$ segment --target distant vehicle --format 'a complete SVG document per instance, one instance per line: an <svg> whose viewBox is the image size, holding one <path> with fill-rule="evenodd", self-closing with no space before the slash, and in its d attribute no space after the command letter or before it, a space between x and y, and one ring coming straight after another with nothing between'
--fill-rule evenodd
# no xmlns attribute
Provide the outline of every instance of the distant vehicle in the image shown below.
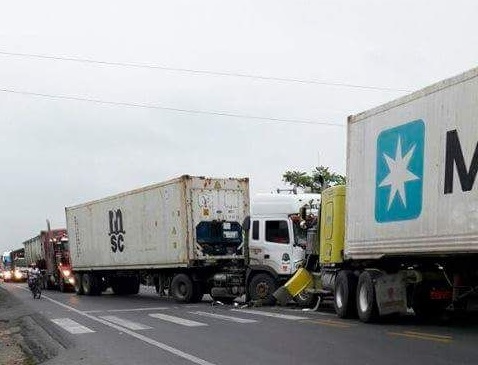
<svg viewBox="0 0 478 365"><path fill-rule="evenodd" d="M28 269L24 255L24 248L5 252L2 255L2 265L3 269L2 274L4 282L8 282L12 281L17 282L25 282L27 279L27 273Z"/></svg>
<svg viewBox="0 0 478 365"><path fill-rule="evenodd" d="M74 278L71 269L69 247L69 243L66 229L61 228L42 231L36 236L24 242L26 262L29 265L34 262L41 271L42 275L40 279L43 288L48 289L57 289L61 291L73 290Z"/></svg>

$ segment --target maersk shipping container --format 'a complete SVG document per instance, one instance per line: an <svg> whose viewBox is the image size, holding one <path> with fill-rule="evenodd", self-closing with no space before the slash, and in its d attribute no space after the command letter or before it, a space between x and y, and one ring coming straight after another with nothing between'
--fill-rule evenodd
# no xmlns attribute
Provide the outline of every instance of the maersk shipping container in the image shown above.
<svg viewBox="0 0 478 365"><path fill-rule="evenodd" d="M249 187L247 178L228 178L222 179L185 176L179 178L83 204L66 208L66 215L72 266L75 271L98 270L155 269L201 266L215 260L243 259L242 222L249 213Z"/></svg>
<svg viewBox="0 0 478 365"><path fill-rule="evenodd" d="M349 118L348 129L346 211L346 233L345 256L349 259L377 258L387 255L451 255L478 252L478 196L475 181L478 165L478 72L477 68L387 104Z"/></svg>

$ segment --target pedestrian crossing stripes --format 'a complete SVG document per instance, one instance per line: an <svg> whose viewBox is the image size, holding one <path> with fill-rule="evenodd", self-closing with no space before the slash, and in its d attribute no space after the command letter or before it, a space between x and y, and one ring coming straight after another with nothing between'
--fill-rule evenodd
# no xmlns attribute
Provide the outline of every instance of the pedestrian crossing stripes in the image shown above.
<svg viewBox="0 0 478 365"><path fill-rule="evenodd" d="M55 319L52 319L51 321L70 333L73 334L94 333L95 331L76 322L71 319L67 318L59 318Z"/></svg>
<svg viewBox="0 0 478 365"><path fill-rule="evenodd" d="M189 312L189 313L201 316L219 319L222 320L234 322L239 323L253 323L257 322L257 320L241 318L214 313L199 311L191 311L193 312Z"/></svg>
<svg viewBox="0 0 478 365"><path fill-rule="evenodd" d="M113 316L100 316L99 318L103 319L129 329L134 330L142 330L151 329L152 327L135 322L120 318L121 317Z"/></svg>
<svg viewBox="0 0 478 365"><path fill-rule="evenodd" d="M263 316L277 318L289 320L303 320L308 318L304 317L292 315L283 314L274 312L270 312L255 310L235 309L231 309L231 311L246 313L250 314Z"/></svg>
<svg viewBox="0 0 478 365"><path fill-rule="evenodd" d="M195 321L169 315L157 313L153 313L155 314L149 314L149 316L155 318L174 323L180 325L190 327L192 327L209 326L205 323L197 322Z"/></svg>
<svg viewBox="0 0 478 365"><path fill-rule="evenodd" d="M188 311L187 313L190 315L230 322L241 324L250 324L260 322L256 319L247 318L207 311L201 311ZM122 328L134 331L153 329L151 326L113 315L107 315L105 316L91 317L97 320L106 321ZM204 327L209 326L209 324L177 316L170 315L162 313L148 313L149 317L187 327ZM295 321L308 319L310 317L306 317L267 311L247 309L230 309L228 312L242 313L257 316L262 316ZM95 331L76 322L69 318L58 318L51 321L65 330L73 334L91 333Z"/></svg>

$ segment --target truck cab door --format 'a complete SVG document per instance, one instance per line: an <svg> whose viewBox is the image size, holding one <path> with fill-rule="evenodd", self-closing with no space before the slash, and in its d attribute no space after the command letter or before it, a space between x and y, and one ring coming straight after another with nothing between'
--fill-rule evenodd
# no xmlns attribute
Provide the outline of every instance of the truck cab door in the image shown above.
<svg viewBox="0 0 478 365"><path fill-rule="evenodd" d="M267 266L280 275L290 275L294 269L294 243L292 227L288 219L261 218L252 220L252 228L250 231L251 236L249 241L250 259L252 265L258 265Z"/></svg>

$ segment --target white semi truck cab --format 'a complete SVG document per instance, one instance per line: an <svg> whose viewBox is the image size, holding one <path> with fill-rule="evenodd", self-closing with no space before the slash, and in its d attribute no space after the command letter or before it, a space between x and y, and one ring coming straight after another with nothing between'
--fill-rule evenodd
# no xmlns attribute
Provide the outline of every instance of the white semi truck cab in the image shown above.
<svg viewBox="0 0 478 365"><path fill-rule="evenodd" d="M318 209L320 202L320 194L258 194L253 197L251 204L251 221L249 233L249 258L248 291L252 300L260 300L267 305L273 301L272 293L293 275L302 264L305 258L307 237L307 231L305 227L300 227L301 218L299 212L304 206L311 217L317 217Z"/></svg>

